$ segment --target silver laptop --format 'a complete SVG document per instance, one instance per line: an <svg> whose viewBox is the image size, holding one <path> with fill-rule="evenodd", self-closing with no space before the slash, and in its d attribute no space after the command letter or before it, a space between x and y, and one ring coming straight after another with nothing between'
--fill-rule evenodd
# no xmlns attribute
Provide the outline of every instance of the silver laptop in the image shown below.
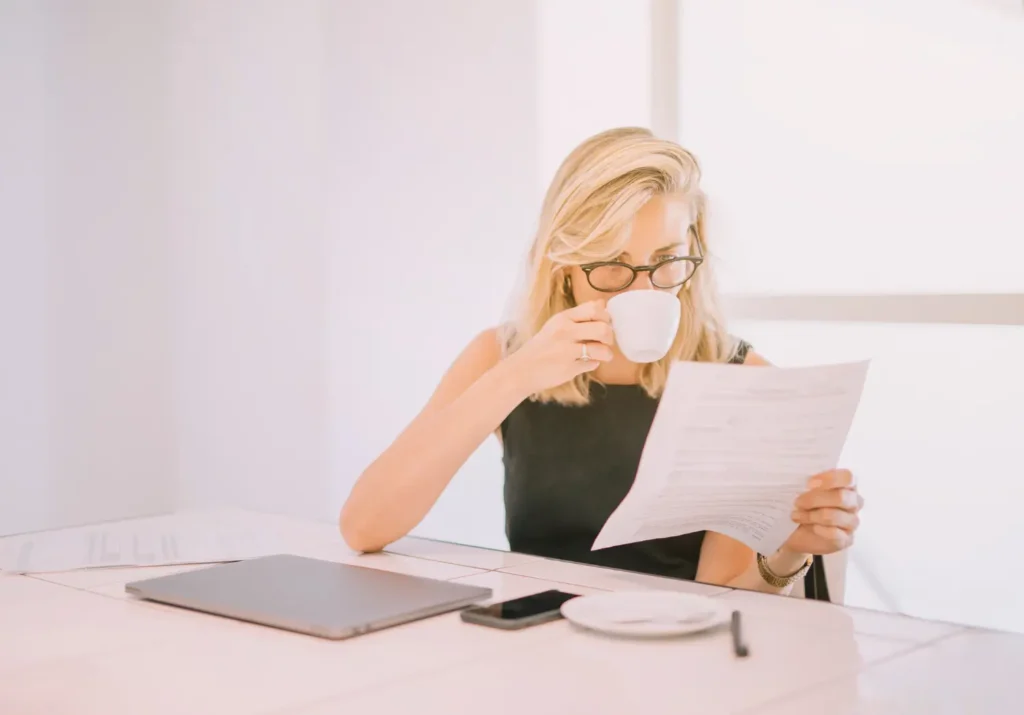
<svg viewBox="0 0 1024 715"><path fill-rule="evenodd" d="M491 589L290 555L274 555L162 577L127 583L125 588L128 593L141 598L259 624L331 639L342 639L462 608L492 596Z"/></svg>

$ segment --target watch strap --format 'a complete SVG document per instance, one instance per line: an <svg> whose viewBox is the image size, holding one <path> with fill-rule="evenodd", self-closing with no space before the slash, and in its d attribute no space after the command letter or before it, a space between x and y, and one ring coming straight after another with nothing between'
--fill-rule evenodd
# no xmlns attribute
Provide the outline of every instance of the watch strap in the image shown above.
<svg viewBox="0 0 1024 715"><path fill-rule="evenodd" d="M808 557L803 566L794 573L786 576L780 576L773 571L768 563L768 558L764 555L758 552L757 557L757 561L759 572L763 580L770 585L776 588L784 588L789 586L804 576L810 568L813 561L812 557Z"/></svg>

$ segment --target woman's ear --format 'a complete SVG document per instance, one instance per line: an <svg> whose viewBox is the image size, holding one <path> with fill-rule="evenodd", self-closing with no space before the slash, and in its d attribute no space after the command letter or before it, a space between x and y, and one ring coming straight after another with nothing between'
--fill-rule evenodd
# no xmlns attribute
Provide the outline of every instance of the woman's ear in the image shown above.
<svg viewBox="0 0 1024 715"><path fill-rule="evenodd" d="M561 292L564 296L566 303L570 306L575 306L576 302L574 294L571 273L571 269L567 267L562 269L562 276L559 283Z"/></svg>

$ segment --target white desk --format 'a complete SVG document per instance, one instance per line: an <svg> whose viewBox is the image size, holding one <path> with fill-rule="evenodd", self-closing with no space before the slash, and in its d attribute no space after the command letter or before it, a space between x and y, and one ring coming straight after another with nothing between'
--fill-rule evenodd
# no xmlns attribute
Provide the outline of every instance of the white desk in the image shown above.
<svg viewBox="0 0 1024 715"><path fill-rule="evenodd" d="M581 593L629 588L663 588L704 593L732 601L744 614L750 657L735 659L727 631L683 639L642 642L612 639L578 630L563 621L512 633L464 624L452 613L344 641L333 642L132 599L123 592L124 582L196 567L105 569L25 576L0 575L0 712L5 715L142 713L324 715L335 713L487 713L586 713L760 713L794 715L826 713L1002 713L1020 710L1015 672L1024 657L1024 636L1002 634L795 599L750 593L412 538L398 542L386 553L362 557L346 549L333 526L252 515L286 537L292 553L492 587L498 601L552 588Z"/></svg>

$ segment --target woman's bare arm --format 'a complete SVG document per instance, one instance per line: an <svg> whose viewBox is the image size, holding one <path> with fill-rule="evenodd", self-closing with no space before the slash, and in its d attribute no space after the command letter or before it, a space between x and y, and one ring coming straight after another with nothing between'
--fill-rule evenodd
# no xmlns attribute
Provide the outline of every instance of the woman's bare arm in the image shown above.
<svg viewBox="0 0 1024 715"><path fill-rule="evenodd" d="M513 371L501 359L497 333L493 328L478 335L463 351L445 374L428 403L386 451L369 466L358 479L341 511L340 528L343 537L350 547L359 551L377 551L403 536L423 519L458 470L487 437L494 433L503 420L527 395Z"/></svg>
<svg viewBox="0 0 1024 715"><path fill-rule="evenodd" d="M425 516L460 467L521 401L538 391L562 384L612 358L610 317L601 301L591 301L561 312L549 319L543 328L513 354L502 360L497 330L492 329L477 336L451 366L424 409L381 456L370 465L358 479L340 514L340 528L345 541L356 550L374 552L406 534ZM579 361L581 342L586 342L591 360Z"/></svg>
<svg viewBox="0 0 1024 715"><path fill-rule="evenodd" d="M756 561L756 555L753 550L740 542L717 532L707 532L702 546L696 578L699 582L746 590L787 594L792 590L792 585L781 589L772 586L761 577ZM795 573L805 564L808 555L791 552L784 549L768 557L768 565L774 573L784 575Z"/></svg>

